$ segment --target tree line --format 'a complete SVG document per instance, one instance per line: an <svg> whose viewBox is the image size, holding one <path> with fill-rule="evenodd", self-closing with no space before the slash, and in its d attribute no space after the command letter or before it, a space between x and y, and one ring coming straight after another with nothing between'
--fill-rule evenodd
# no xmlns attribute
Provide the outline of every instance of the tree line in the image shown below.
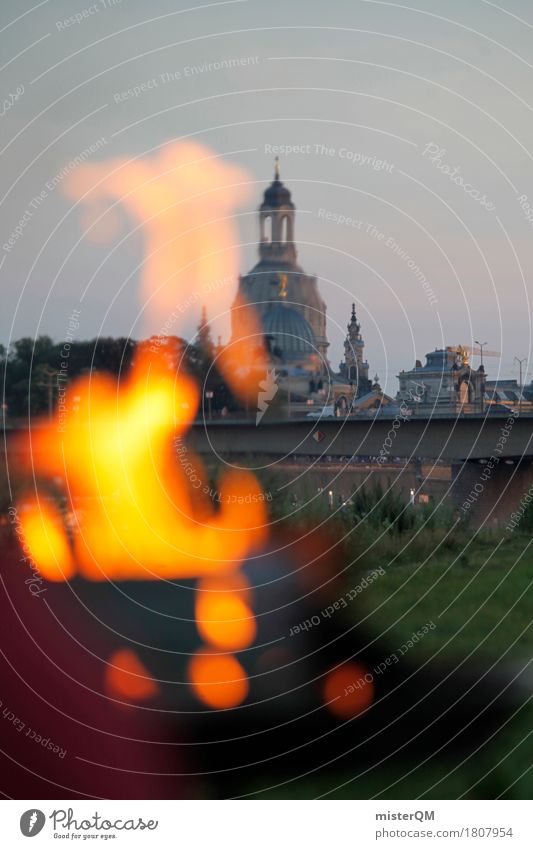
<svg viewBox="0 0 533 849"><path fill-rule="evenodd" d="M56 403L59 384L63 387L79 376L97 371L110 373L120 379L126 376L134 360L139 343L130 338L101 337L91 340L69 342L68 359L65 359L65 342L56 342L49 336L43 335L36 338L25 337L15 341L7 348L0 344L0 362L2 377L2 402L5 415L12 418L51 413ZM216 366L216 352L204 313L195 338L192 343L176 336L154 337L142 343L154 346L165 359L169 368L188 373L195 377L204 392L213 393L209 404L215 415L225 409L229 411L236 409L238 405Z"/></svg>

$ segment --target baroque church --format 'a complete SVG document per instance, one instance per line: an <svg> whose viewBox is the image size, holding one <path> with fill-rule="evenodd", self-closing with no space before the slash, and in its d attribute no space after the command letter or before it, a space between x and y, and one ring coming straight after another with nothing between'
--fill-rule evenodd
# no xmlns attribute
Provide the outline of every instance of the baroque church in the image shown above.
<svg viewBox="0 0 533 849"><path fill-rule="evenodd" d="M259 211L259 260L249 273L239 278L238 291L231 311L232 339L240 338L246 326L245 311L251 307L259 317L271 363L280 377L280 386L289 381L293 398L309 405L315 403L333 404L347 411L355 400L378 394L381 390L377 383L372 384L368 377L369 367L364 356L364 343L359 322L353 304L344 347L344 360L336 374L328 361L328 349L326 305L319 291L316 277L307 274L298 263L295 239L295 207L290 192L280 180L279 162L276 158L274 180L266 190Z"/></svg>
<svg viewBox="0 0 533 849"><path fill-rule="evenodd" d="M327 352L326 305L319 293L316 277L307 275L298 263L296 246L294 241L295 225L295 208L290 192L280 180L279 164L276 160L274 181L265 191L263 201L259 209L259 261L249 273L240 277L238 291L232 310L232 336L240 336L240 312L244 305L251 305L259 317L272 353L277 349L286 363L324 372L327 368Z"/></svg>

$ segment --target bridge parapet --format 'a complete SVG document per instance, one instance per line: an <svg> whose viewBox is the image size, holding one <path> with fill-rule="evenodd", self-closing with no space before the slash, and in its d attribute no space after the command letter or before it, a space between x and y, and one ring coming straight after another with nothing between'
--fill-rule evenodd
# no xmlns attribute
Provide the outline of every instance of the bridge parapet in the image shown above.
<svg viewBox="0 0 533 849"><path fill-rule="evenodd" d="M410 419L377 418L372 420L346 419L297 419L262 423L258 426L251 422L229 420L194 424L188 438L191 448L201 454L214 453L226 456L234 454L274 455L281 457L301 454L315 457L323 455L340 456L427 458L447 460L475 460L495 457L503 459L533 457L533 417L509 415L495 417L474 416L453 418L433 417Z"/></svg>

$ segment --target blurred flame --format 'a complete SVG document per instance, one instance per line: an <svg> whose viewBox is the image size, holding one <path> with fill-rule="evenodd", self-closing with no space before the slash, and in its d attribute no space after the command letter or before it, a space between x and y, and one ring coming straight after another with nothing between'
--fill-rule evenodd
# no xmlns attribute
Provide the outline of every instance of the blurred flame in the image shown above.
<svg viewBox="0 0 533 849"><path fill-rule="evenodd" d="M208 478L198 458L190 455L196 476L206 487L193 490L172 443L188 429L198 406L198 390L191 378L171 371L162 346L139 346L131 372L123 383L98 373L73 381L55 415L15 443L16 451L22 450L24 474L38 481L36 496L24 494L19 501L22 535L45 579L68 580L77 572L89 580L202 578L196 608L198 631L215 651L239 651L253 642L257 630L248 588L237 573L244 558L265 536L266 516L259 486L253 475L243 471L226 471L218 484L218 510L212 505ZM115 238L122 219L116 204L121 204L143 232L146 252L141 274L141 298L152 323L165 328L185 297L190 304L208 300L213 312L227 304L227 294L212 281L233 277L238 280L238 238L233 212L248 196L248 174L194 142L167 144L157 155L82 164L62 183L67 197L84 202L83 217L94 242ZM252 308L247 308L241 324L241 336L221 350L219 366L235 394L247 402L256 400L266 358L261 327ZM232 654L198 653L190 663L190 674L198 698L211 706L230 707L245 699L248 689L247 675ZM114 657L107 671L108 688L136 698L150 696L155 685L134 653L125 650ZM53 503L51 482L59 483L71 520L67 520Z"/></svg>
<svg viewBox="0 0 533 849"><path fill-rule="evenodd" d="M70 579L74 573L75 569L72 555L64 529L61 513L54 505L34 497L28 497L23 503L24 507L20 515L20 521L26 543L44 578L51 581L62 581Z"/></svg>
<svg viewBox="0 0 533 849"><path fill-rule="evenodd" d="M183 376L177 378L145 348L140 350L130 376L120 386L109 377L98 374L73 382L66 397L78 397L77 410L64 413L32 432L31 442L22 456L37 475L63 479L72 511L82 503L82 524L70 543L57 512L34 498L24 503L20 513L23 532L37 565L54 580L71 577L74 561L82 575L93 580L195 577L237 569L250 548L264 538L265 512L258 483L250 472L228 471L220 480L220 507L217 512L208 497L201 492L191 492L189 482L173 451L173 437L186 431L198 401L195 383ZM208 478L198 458L192 456L198 477L209 491Z"/></svg>
<svg viewBox="0 0 533 849"><path fill-rule="evenodd" d="M238 238L232 212L249 197L248 175L244 169L222 159L206 147L190 141L168 143L155 156L131 158L120 157L81 165L66 178L63 185L66 196L77 201L81 199L101 211L103 201L118 200L137 224L141 225L145 243L145 259L142 270L142 296L149 304L151 318L166 319L176 306L176 293L181 291L202 293L214 280L231 275L236 280L238 271ZM216 304L216 298L227 299L227 293L212 291L210 295L211 305Z"/></svg>
<svg viewBox="0 0 533 849"><path fill-rule="evenodd" d="M255 309L249 304L242 303L237 300L233 307L239 314L238 328L239 336L232 339L231 343L222 348L217 361L221 371L237 396L242 400L257 407L261 381L264 380L269 361L264 344L264 337L259 318Z"/></svg>
<svg viewBox="0 0 533 849"><path fill-rule="evenodd" d="M67 197L89 204L89 212L84 211L83 218L88 226L86 235L94 241L102 241L107 231L107 240L116 237L117 216L105 202L120 202L142 230L145 244L145 257L141 272L141 297L152 327L164 327L185 295L189 303L201 303L208 299L212 313L227 312L228 291L212 284L218 279L234 279L237 283L239 251L239 240L233 212L249 198L250 177L244 169L222 159L206 147L190 140L166 144L155 157L119 158L81 165L66 178L63 185ZM243 399L257 391L258 376L240 372L238 367L250 362L252 352L263 349L262 332L250 309L247 325L233 349L223 353L220 366L235 393Z"/></svg>
<svg viewBox="0 0 533 849"><path fill-rule="evenodd" d="M219 485L219 510L215 508L207 495L192 488L173 447L175 437L187 431L199 399L194 381L181 375L177 379L162 356L154 356L147 345L140 346L130 376L120 384L101 373L81 378L68 389L62 410L25 436L17 438L13 446L27 475L42 481L61 481L70 516L82 517L74 528L42 490L34 496L23 495L18 503L23 539L43 576L51 581L69 580L77 571L90 580L201 577L196 609L199 634L216 648L234 652L251 645L257 632L248 585L237 571L250 549L264 539L266 514L259 486L251 472L231 471L222 476ZM211 656L199 654L191 662L190 673L197 697L212 707L228 707L238 704L248 694L247 674L231 654ZM134 653L124 649L112 658L105 674L108 691L134 699L150 698L158 688ZM206 493L211 490L200 460L191 454L197 479L205 481Z"/></svg>

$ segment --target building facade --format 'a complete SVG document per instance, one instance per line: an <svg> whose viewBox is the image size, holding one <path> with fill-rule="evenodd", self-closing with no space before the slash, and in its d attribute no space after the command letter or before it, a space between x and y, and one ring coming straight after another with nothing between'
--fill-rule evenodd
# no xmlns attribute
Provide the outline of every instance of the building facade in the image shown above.
<svg viewBox="0 0 533 849"><path fill-rule="evenodd" d="M482 364L476 371L471 367L467 350L461 346L449 346L442 349L436 349L426 355L426 365L417 360L413 369L400 372L398 376L399 382L398 401L415 406L424 407L446 411L458 411L465 408L483 408L485 389L485 372Z"/></svg>

